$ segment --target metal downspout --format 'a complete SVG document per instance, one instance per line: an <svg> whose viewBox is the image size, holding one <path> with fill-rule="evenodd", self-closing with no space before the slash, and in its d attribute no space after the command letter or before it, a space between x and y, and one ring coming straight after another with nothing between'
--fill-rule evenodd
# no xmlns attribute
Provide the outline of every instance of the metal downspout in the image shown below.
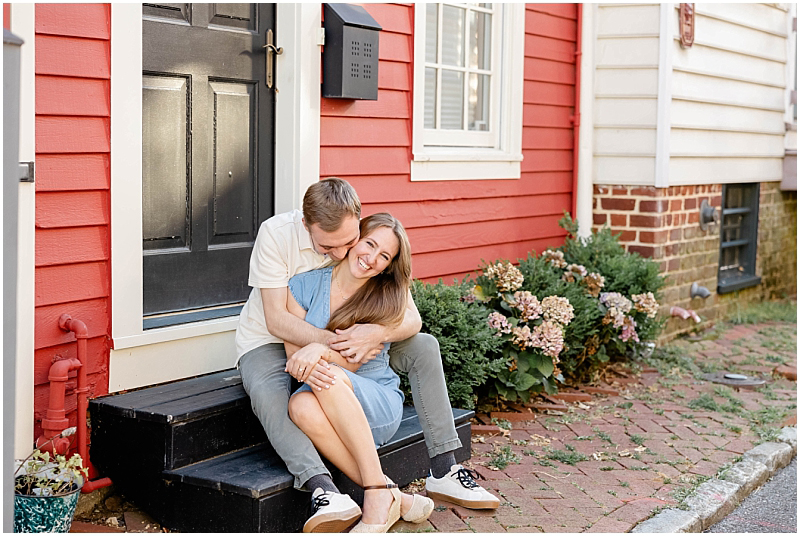
<svg viewBox="0 0 800 536"><path fill-rule="evenodd" d="M572 197L571 214L574 220L577 218L578 171L579 165L579 134L581 118L580 110L581 82L582 40L583 3L577 3L577 30L575 60L575 95L574 114L570 117L573 124L573 168Z"/></svg>

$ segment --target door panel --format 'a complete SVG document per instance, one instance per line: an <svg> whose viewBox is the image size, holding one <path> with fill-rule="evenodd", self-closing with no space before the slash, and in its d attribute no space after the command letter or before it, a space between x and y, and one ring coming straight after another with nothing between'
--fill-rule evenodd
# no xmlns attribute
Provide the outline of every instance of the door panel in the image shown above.
<svg viewBox="0 0 800 536"><path fill-rule="evenodd" d="M256 100L257 84L216 82L210 83L214 96L214 139L213 143L214 177L214 232L209 244L229 243L233 241L254 241L252 224L255 207L255 193L258 186L251 180L255 175L253 171L255 163L255 126L257 119L253 114L257 109Z"/></svg>
<svg viewBox="0 0 800 536"><path fill-rule="evenodd" d="M212 10L210 24L217 26L224 26L254 31L255 30L256 18L256 5L245 3L219 3L210 5Z"/></svg>
<svg viewBox="0 0 800 536"><path fill-rule="evenodd" d="M267 29L274 29L274 4L188 4L149 5L144 11L143 34L143 165L144 315L161 314L241 303L247 299L249 258L259 224L273 214L274 97L265 85L265 36ZM175 24L179 12L187 24Z"/></svg>
<svg viewBox="0 0 800 536"><path fill-rule="evenodd" d="M143 80L143 207L143 246L145 250L186 246L188 241L190 216L188 209L190 205L190 183L188 151L189 143L187 133L191 131L188 112L189 92L188 77L169 75L144 75Z"/></svg>

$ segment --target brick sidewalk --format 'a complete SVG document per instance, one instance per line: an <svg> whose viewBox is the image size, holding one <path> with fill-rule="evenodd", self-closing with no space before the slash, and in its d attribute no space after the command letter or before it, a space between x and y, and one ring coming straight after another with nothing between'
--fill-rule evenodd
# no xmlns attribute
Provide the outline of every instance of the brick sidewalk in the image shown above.
<svg viewBox="0 0 800 536"><path fill-rule="evenodd" d="M473 511L440 501L428 522L418 525L399 522L391 532L626 532L660 508L676 506L696 485L717 473L763 439L768 441L779 426L796 423L796 383L771 372L783 364L796 371L796 325L771 323L750 326L720 327L706 335L706 341L673 341L668 359L653 363L658 369L645 367L641 373L598 388L586 388L577 393L562 392L559 397L525 406L515 406L516 412L477 416L479 422L473 425L472 460L466 464L486 479L480 482L504 500L496 511ZM74 522L71 532L161 532L161 527L131 504L100 517L113 515L119 526L109 526L101 518ZM768 385L756 391L736 390L699 379L701 373L723 371L768 377ZM510 462L502 470L490 468L493 460ZM505 432L491 422L493 415L506 428Z"/></svg>
<svg viewBox="0 0 800 536"><path fill-rule="evenodd" d="M611 393L565 398L582 400L543 405L534 413L518 405L519 413L498 415L506 432L491 423L491 416L478 416L482 425L473 427L472 460L467 465L486 479L480 483L501 496L502 504L496 511L473 511L440 501L429 521L422 525L397 524L392 532L413 531L470 532L626 532L659 509L678 505L695 486L714 476L759 442L771 440L782 425L796 423L796 383L772 372L783 363L796 370L796 324L769 323L749 326L719 327L697 343L681 340L671 343L670 360L655 364L660 371L648 367L636 377L604 387ZM770 381L757 391L731 388L700 379L702 373L719 371L759 375ZM503 469L491 468L492 461L510 460Z"/></svg>

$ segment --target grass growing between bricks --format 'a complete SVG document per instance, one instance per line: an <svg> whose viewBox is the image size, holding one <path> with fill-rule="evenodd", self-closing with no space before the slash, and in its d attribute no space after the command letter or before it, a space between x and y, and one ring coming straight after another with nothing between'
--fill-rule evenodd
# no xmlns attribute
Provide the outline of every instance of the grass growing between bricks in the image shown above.
<svg viewBox="0 0 800 536"><path fill-rule="evenodd" d="M678 340L640 361L640 374L626 368L626 383L611 383L612 394L596 394L592 401L566 403L566 408L542 410L534 419L506 424L496 420L503 434L483 437L473 445L476 456L464 465L478 470L486 479L478 482L504 501L496 512L476 514L456 506L431 518L432 527L452 533L461 522L464 529L480 532L563 531L627 532L649 516L666 508L687 507L687 500L710 478L724 479L732 465L759 442L776 440L783 420L796 414L796 385L782 377L770 377L767 385L757 390L739 390L705 381L702 376L709 371L731 371L745 361L770 370L781 363L795 363L795 325L774 323L763 325L719 323L712 336ZM488 414L481 421L489 425Z"/></svg>

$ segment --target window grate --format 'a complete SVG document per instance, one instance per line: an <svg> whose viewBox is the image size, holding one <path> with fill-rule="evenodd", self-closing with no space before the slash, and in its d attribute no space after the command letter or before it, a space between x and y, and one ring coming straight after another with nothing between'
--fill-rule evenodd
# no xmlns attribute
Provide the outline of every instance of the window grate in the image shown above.
<svg viewBox="0 0 800 536"><path fill-rule="evenodd" d="M718 293L725 293L760 284L761 279L755 274L755 265L757 248L759 183L747 184L724 185L722 195L722 221L720 235L720 249L718 279Z"/></svg>

